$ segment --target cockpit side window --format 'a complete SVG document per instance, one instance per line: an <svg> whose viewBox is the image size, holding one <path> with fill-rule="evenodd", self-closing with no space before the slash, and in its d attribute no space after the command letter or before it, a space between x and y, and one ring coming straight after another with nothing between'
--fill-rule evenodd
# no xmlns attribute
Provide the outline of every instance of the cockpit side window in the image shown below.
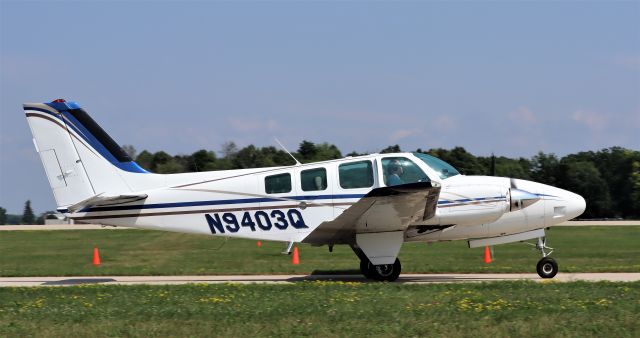
<svg viewBox="0 0 640 338"><path fill-rule="evenodd" d="M303 170L300 175L301 181L301 187L303 191L319 191L327 189L327 174L325 168L314 168L316 169Z"/></svg>
<svg viewBox="0 0 640 338"><path fill-rule="evenodd" d="M291 175L288 173L273 175L265 177L265 190L267 194L286 193L291 192L292 188L291 179Z"/></svg>
<svg viewBox="0 0 640 338"><path fill-rule="evenodd" d="M428 182L430 181L426 174L412 161L404 157L386 157L381 160L383 171L383 175L386 186L392 186L411 183L422 182Z"/></svg>
<svg viewBox="0 0 640 338"><path fill-rule="evenodd" d="M360 161L358 162L354 162L342 164L339 165L339 178L340 186L344 189L367 188L373 186L374 182L372 161Z"/></svg>
<svg viewBox="0 0 640 338"><path fill-rule="evenodd" d="M440 159L427 154L415 152L414 155L421 160L437 173L441 179L445 179L460 174L455 168L446 162Z"/></svg>

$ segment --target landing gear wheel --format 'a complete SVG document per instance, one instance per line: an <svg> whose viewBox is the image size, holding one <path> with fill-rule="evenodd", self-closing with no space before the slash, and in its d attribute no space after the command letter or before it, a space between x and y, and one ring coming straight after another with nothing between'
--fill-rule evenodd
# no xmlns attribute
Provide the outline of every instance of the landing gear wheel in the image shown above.
<svg viewBox="0 0 640 338"><path fill-rule="evenodd" d="M396 280L399 276L401 272L401 265L399 259L396 258L395 263L391 264L374 265L367 261L367 269L370 276L369 278L379 281L387 281L391 282Z"/></svg>
<svg viewBox="0 0 640 338"><path fill-rule="evenodd" d="M549 257L543 257L537 264L537 272L540 277L545 278L553 278L557 274L558 270L558 265L554 259Z"/></svg>
<svg viewBox="0 0 640 338"><path fill-rule="evenodd" d="M360 270L364 277L368 279L374 279L374 276L372 271L370 268L371 265L368 259L364 260L361 260L360 263Z"/></svg>

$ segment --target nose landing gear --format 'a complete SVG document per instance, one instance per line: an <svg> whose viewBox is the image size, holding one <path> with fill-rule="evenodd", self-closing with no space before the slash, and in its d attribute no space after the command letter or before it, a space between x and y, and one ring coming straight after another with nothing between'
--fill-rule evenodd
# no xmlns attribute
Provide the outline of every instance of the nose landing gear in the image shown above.
<svg viewBox="0 0 640 338"><path fill-rule="evenodd" d="M558 265L554 259L548 256L553 252L553 248L547 247L546 244L546 237L539 237L536 245L536 249L540 250L543 257L537 264L536 268L538 275L542 278L553 278L557 274L558 270ZM546 254L545 249L551 250Z"/></svg>

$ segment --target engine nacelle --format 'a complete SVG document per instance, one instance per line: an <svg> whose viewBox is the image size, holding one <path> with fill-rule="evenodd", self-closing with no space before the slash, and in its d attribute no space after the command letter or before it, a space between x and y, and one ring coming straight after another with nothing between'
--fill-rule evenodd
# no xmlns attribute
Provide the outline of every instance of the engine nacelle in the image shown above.
<svg viewBox="0 0 640 338"><path fill-rule="evenodd" d="M524 190L518 189L512 187L509 192L510 202L510 207L509 211L518 211L523 209L535 203L541 199L541 197L535 194L533 194Z"/></svg>
<svg viewBox="0 0 640 338"><path fill-rule="evenodd" d="M510 211L510 203L509 188L497 185L463 185L450 187L440 195L437 208L434 217L415 225L455 225L459 226L485 224L494 222L500 218L504 213Z"/></svg>

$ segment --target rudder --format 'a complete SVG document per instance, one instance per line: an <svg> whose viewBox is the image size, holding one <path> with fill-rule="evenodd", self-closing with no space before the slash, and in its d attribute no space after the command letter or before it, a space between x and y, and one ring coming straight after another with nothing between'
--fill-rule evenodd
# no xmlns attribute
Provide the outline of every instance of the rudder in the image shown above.
<svg viewBox="0 0 640 338"><path fill-rule="evenodd" d="M98 125L86 112L75 103L62 100L56 100L50 103L28 103L23 105L34 139L34 143L42 161L59 209L66 207L100 194L113 195L132 193L132 189L124 178L125 174L148 173L134 162Z"/></svg>
<svg viewBox="0 0 640 338"><path fill-rule="evenodd" d="M24 108L33 137L34 144L43 164L58 207L67 206L95 195L95 193L82 162L72 140L72 135L67 131L67 127L62 121L61 114L45 104L25 104Z"/></svg>

